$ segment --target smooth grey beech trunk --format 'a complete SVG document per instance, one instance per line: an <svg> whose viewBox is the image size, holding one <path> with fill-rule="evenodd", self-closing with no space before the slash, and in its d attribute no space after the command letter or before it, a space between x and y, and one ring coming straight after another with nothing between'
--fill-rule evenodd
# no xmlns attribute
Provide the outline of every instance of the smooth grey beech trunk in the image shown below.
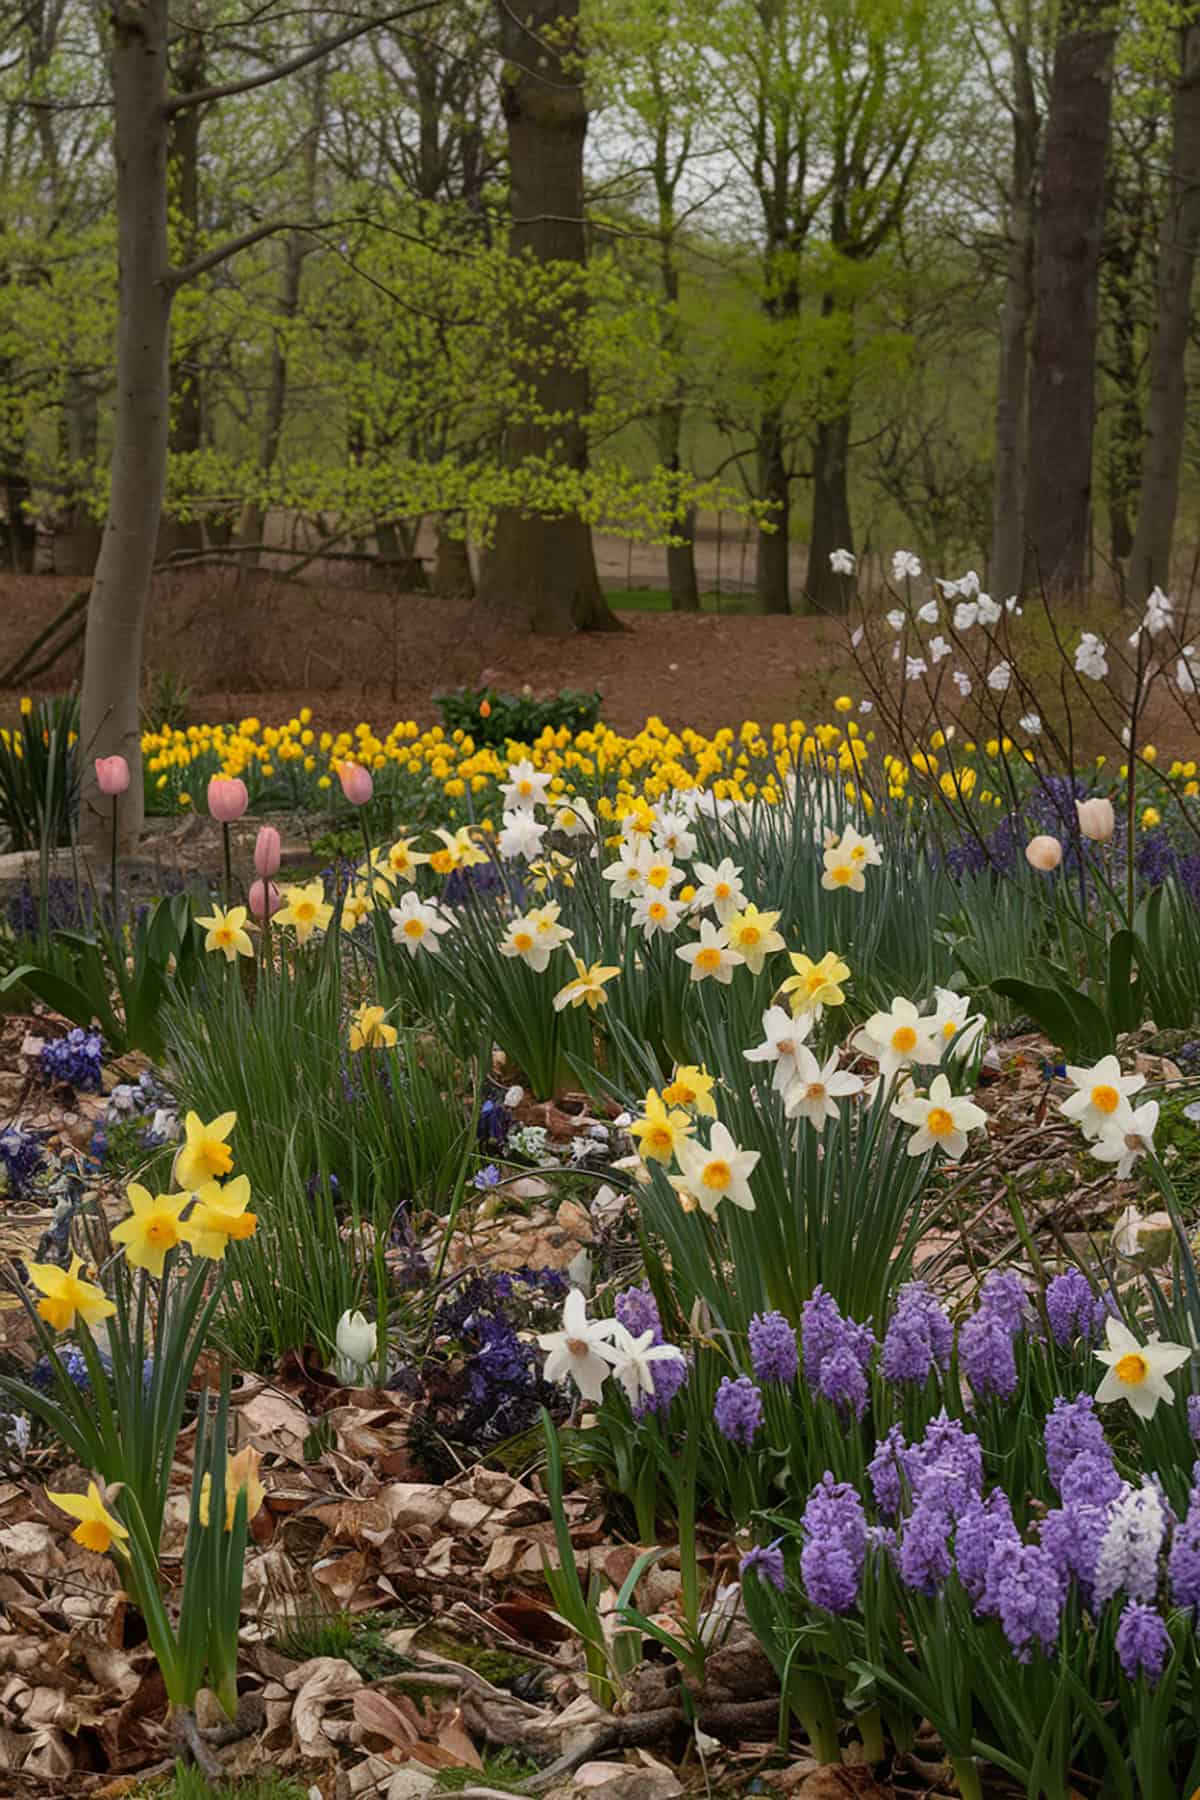
<svg viewBox="0 0 1200 1800"><path fill-rule="evenodd" d="M1063 8L1054 61L1046 127L1034 277L1035 311L1029 379L1025 586L1079 593L1088 577L1092 492L1099 267L1105 206L1105 179L1110 130L1115 25L1109 0L1070 0Z"/></svg>
<svg viewBox="0 0 1200 1800"><path fill-rule="evenodd" d="M1161 229L1141 493L1128 577L1128 592L1133 604L1139 608L1154 586L1168 586L1187 413L1186 363L1195 262L1200 249L1200 15L1196 9L1180 34L1180 74L1173 107L1173 133L1167 200Z"/></svg>
<svg viewBox="0 0 1200 1800"><path fill-rule="evenodd" d="M111 829L112 802L99 795L92 766L96 756L124 755L135 775L119 810L122 844L128 849L140 833L143 818L139 712L144 624L164 493L169 422L169 343L171 299L167 225L167 0L112 6L112 74L119 258L116 375L109 512L95 569L88 609L81 708L80 747L83 768L80 835L85 848L102 848Z"/></svg>
<svg viewBox="0 0 1200 1800"><path fill-rule="evenodd" d="M1030 57L1032 32L1028 4L1022 9L1020 25L1010 36L1012 94L1011 99L1013 137L1011 179L1007 221L1007 251L1000 337L1000 358L995 419L995 449L992 528L988 580L992 592L1004 599L1021 587L1025 547L1026 423L1030 323L1032 319L1037 167L1040 122Z"/></svg>

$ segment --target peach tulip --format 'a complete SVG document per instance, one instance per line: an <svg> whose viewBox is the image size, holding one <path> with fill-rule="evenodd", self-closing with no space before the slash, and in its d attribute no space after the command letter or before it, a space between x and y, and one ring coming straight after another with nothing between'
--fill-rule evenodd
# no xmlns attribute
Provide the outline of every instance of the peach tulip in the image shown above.
<svg viewBox="0 0 1200 1800"><path fill-rule="evenodd" d="M1079 830L1084 837L1094 842L1105 843L1112 839L1115 829L1115 813L1111 801L1104 797L1093 797L1081 802L1076 802Z"/></svg>
<svg viewBox="0 0 1200 1800"><path fill-rule="evenodd" d="M369 771L357 764L341 761L337 766L337 771L345 797L350 804L356 807L365 806L370 800L373 793L373 780Z"/></svg>
<svg viewBox="0 0 1200 1800"><path fill-rule="evenodd" d="M1055 836L1042 834L1032 838L1026 848L1026 859L1033 868L1045 872L1053 871L1061 865L1063 854L1062 844Z"/></svg>

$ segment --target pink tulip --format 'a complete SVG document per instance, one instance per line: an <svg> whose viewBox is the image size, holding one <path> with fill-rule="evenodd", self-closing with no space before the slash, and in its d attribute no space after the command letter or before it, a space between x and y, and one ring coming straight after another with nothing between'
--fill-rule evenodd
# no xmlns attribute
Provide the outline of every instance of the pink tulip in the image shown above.
<svg viewBox="0 0 1200 1800"><path fill-rule="evenodd" d="M249 890L249 908L254 918L261 919L274 914L282 904L282 896L274 883L259 879L252 883Z"/></svg>
<svg viewBox="0 0 1200 1800"><path fill-rule="evenodd" d="M120 754L109 757L95 758L95 770L97 782L101 793L114 798L126 792L130 784L130 770L125 758Z"/></svg>
<svg viewBox="0 0 1200 1800"><path fill-rule="evenodd" d="M1026 859L1033 868L1048 873L1059 867L1062 861L1063 853L1062 845L1056 837L1044 834L1036 836L1030 840L1026 848Z"/></svg>
<svg viewBox="0 0 1200 1800"><path fill-rule="evenodd" d="M373 792L373 780L369 771L357 764L342 762L336 766L344 795L350 804L357 807L365 806L371 799Z"/></svg>
<svg viewBox="0 0 1200 1800"><path fill-rule="evenodd" d="M257 875L266 879L277 873L281 864L281 840L278 830L269 826L261 826L258 832L254 852L254 864Z"/></svg>
<svg viewBox="0 0 1200 1800"><path fill-rule="evenodd" d="M207 795L209 814L225 826L238 821L246 812L249 802L248 790L244 782L238 778L213 777L208 784Z"/></svg>

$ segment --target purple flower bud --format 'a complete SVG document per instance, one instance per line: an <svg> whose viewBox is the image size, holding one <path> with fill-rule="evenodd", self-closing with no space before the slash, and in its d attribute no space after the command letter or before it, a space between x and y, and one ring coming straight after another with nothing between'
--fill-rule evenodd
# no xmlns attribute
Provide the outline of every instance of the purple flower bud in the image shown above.
<svg viewBox="0 0 1200 1800"><path fill-rule="evenodd" d="M614 1307L615 1317L635 1338L640 1337L648 1330L653 1333L653 1345L659 1345L663 1341L659 1311L648 1281L644 1281L640 1287L631 1287L617 1295Z"/></svg>
<svg viewBox="0 0 1200 1800"><path fill-rule="evenodd" d="M1096 1413L1092 1396L1080 1393L1073 1402L1059 1396L1044 1424L1044 1438L1048 1473L1055 1488L1061 1491L1064 1475L1075 1457L1085 1453L1105 1460L1111 1464L1112 1456L1101 1423Z"/></svg>
<svg viewBox="0 0 1200 1800"><path fill-rule="evenodd" d="M783 1554L776 1539L771 1545L754 1547L741 1558L739 1565L739 1575L743 1581L752 1570L758 1578L770 1584L781 1594L785 1591L786 1584Z"/></svg>
<svg viewBox="0 0 1200 1800"><path fill-rule="evenodd" d="M1097 1294L1081 1270L1072 1268L1050 1280L1045 1295L1046 1311L1052 1333L1059 1346L1068 1347L1078 1338L1087 1346L1103 1337L1106 1319L1113 1309L1110 1296Z"/></svg>
<svg viewBox="0 0 1200 1800"><path fill-rule="evenodd" d="M933 1367L948 1368L953 1342L953 1331L948 1317L924 1283L916 1281L902 1287L883 1343L882 1372L889 1381L923 1384Z"/></svg>
<svg viewBox="0 0 1200 1800"><path fill-rule="evenodd" d="M940 1506L919 1499L904 1527L900 1543L898 1566L901 1577L906 1585L921 1593L932 1596L937 1593L949 1576L952 1568L949 1540L951 1525L949 1514Z"/></svg>
<svg viewBox="0 0 1200 1800"><path fill-rule="evenodd" d="M651 1364L652 1393L641 1393L631 1409L635 1420L640 1421L651 1413L665 1412L687 1381L690 1373L691 1364L684 1356L678 1358L657 1360Z"/></svg>
<svg viewBox="0 0 1200 1800"><path fill-rule="evenodd" d="M1126 1677L1132 1682L1143 1673L1149 1686L1153 1687L1159 1680L1173 1651L1173 1645L1165 1623L1160 1614L1151 1606L1134 1601L1126 1605L1119 1621L1115 1639L1115 1647Z"/></svg>
<svg viewBox="0 0 1200 1800"><path fill-rule="evenodd" d="M867 1547L867 1526L861 1502L856 1490L848 1483L836 1483L829 1471L811 1493L801 1522L805 1539L801 1555L801 1574L805 1591L812 1603L834 1613L850 1612L857 1603Z"/></svg>
<svg viewBox="0 0 1200 1800"><path fill-rule="evenodd" d="M785 1386L794 1382L798 1371L798 1354L795 1331L784 1316L776 1310L752 1316L748 1331L750 1352L755 1378L761 1383L775 1382Z"/></svg>
<svg viewBox="0 0 1200 1800"><path fill-rule="evenodd" d="M960 1582L978 1610L981 1606L985 1592L989 1563L997 1542L1002 1538L1018 1539L1007 1494L996 1488L984 1500L972 1499L959 1515L955 1535L955 1565Z"/></svg>
<svg viewBox="0 0 1200 1800"><path fill-rule="evenodd" d="M905 1485L911 1487L911 1474L907 1463L908 1449L901 1427L893 1425L885 1438L877 1443L875 1454L867 1466L877 1507L884 1515L895 1516L900 1513Z"/></svg>
<svg viewBox="0 0 1200 1800"><path fill-rule="evenodd" d="M1200 1607L1200 1486L1192 1488L1188 1511L1184 1518L1175 1524L1168 1562L1168 1574L1171 1597L1178 1606L1194 1608Z"/></svg>
<svg viewBox="0 0 1200 1800"><path fill-rule="evenodd" d="M987 1609L996 1613L1018 1661L1029 1662L1035 1643L1048 1652L1057 1638L1065 1590L1055 1562L1042 1545L1026 1545L1005 1534L997 1545L989 1564L984 1600Z"/></svg>
<svg viewBox="0 0 1200 1800"><path fill-rule="evenodd" d="M1189 1432L1194 1440L1200 1441L1200 1395L1188 1395L1187 1402L1187 1415Z"/></svg>
<svg viewBox="0 0 1200 1800"><path fill-rule="evenodd" d="M977 1401L993 1395L1007 1400L1015 1393L1018 1381L1012 1333L998 1313L982 1306L963 1324L959 1334L959 1361Z"/></svg>
<svg viewBox="0 0 1200 1800"><path fill-rule="evenodd" d="M1025 1328L1031 1316L1028 1298L1021 1278L1013 1271L994 1271L985 1278L980 1291L979 1308L997 1317L1011 1336Z"/></svg>
<svg viewBox="0 0 1200 1800"><path fill-rule="evenodd" d="M749 1447L763 1421L763 1408L760 1390L744 1375L736 1379L722 1378L715 1401L713 1417L718 1428L727 1441Z"/></svg>

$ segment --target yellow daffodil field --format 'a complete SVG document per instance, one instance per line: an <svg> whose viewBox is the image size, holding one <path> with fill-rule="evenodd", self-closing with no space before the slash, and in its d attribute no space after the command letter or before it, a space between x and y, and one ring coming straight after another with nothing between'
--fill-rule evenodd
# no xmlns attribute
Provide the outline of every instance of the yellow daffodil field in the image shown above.
<svg viewBox="0 0 1200 1800"><path fill-rule="evenodd" d="M27 1107L0 1134L3 1218L14 1245L0 1348L0 1431L18 1494L65 1574L21 1576L64 1638L67 1580L83 1583L128 1665L162 1680L121 1753L139 1767L167 1746L216 1782L225 1746L305 1770L315 1755L386 1794L399 1765L473 1767L501 1746L461 1647L468 1637L554 1678L500 1730L522 1792L546 1770L576 1715L589 1742L737 1761L748 1728L792 1760L897 1793L901 1770L936 1766L940 1793L1155 1796L1200 1786L1200 1488L1200 1135L1200 872L1195 765L1136 737L1077 767L1030 707L1010 730L932 714L906 739L878 690L824 722L746 723L706 736L652 718L635 737L567 718L522 740L496 732L486 697L468 724L326 732L312 716L147 730L139 770L118 754L95 763L101 854L80 846L89 873L30 884L9 902L0 977ZM40 702L0 749L55 791L69 847L77 737L68 711ZM141 798L153 816L147 842L190 844L190 860L148 898L124 860L122 812ZM419 1673L450 1699L411 1714L390 1694ZM3 1741L38 1766L19 1718ZM579 1526L603 1555L583 1579Z"/></svg>

